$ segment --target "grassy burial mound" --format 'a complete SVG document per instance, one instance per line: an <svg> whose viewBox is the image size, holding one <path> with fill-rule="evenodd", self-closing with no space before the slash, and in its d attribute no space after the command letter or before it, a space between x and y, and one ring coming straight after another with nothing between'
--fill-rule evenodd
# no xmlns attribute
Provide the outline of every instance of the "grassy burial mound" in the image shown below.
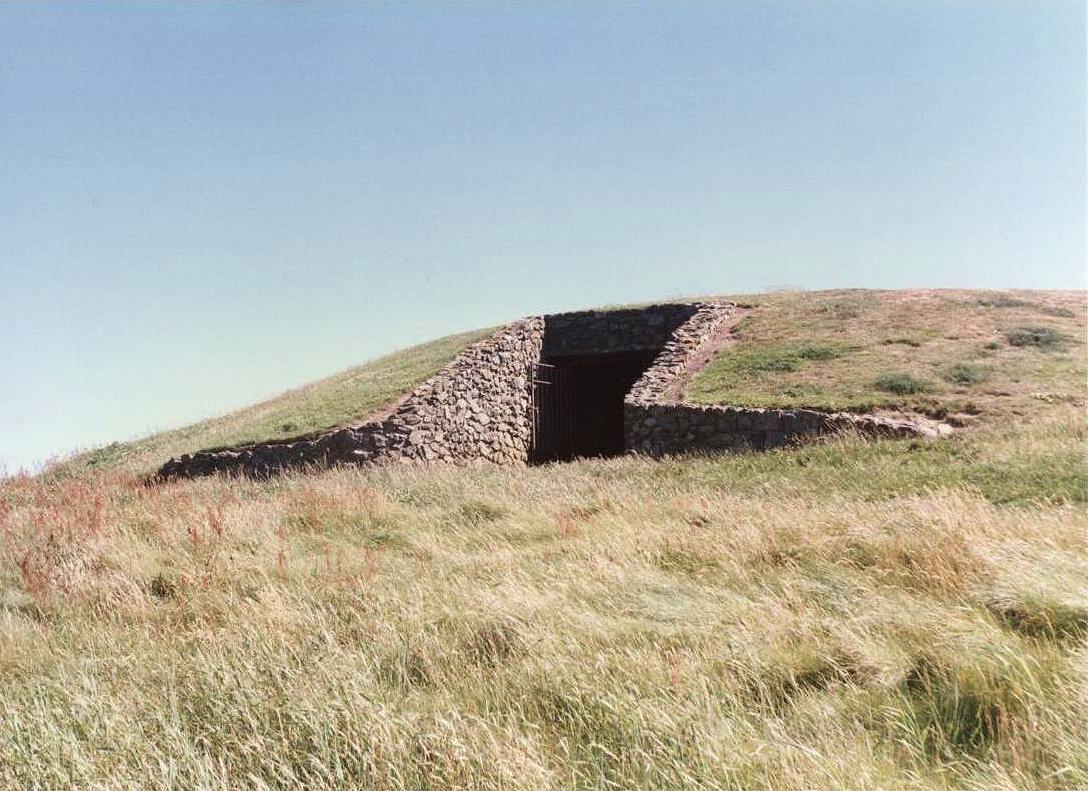
<svg viewBox="0 0 1088 791"><path fill-rule="evenodd" d="M887 292L851 291L762 295L753 299L754 308L735 329L736 343L714 359L691 383L686 397L699 402L764 407L801 407L859 412L885 409L913 411L966 424L1031 416L1049 402L1084 403L1085 298L1082 292L993 292L944 290Z"/></svg>
<svg viewBox="0 0 1088 791"><path fill-rule="evenodd" d="M1084 294L840 292L754 296L736 337L690 384L687 396L713 402L915 411L956 420L963 428L945 440L869 440L851 435L760 453L650 460L634 456L538 466L348 468L261 481L215 477L145 487L133 462L0 482L0 788L697 788L1078 789L1088 786L1088 521L1085 511ZM904 375L927 384L926 391L896 392Z"/></svg>
<svg viewBox="0 0 1088 791"><path fill-rule="evenodd" d="M172 456L223 447L284 440L360 421L394 402L440 369L471 344L489 335L493 328L450 336L388 355L232 413L130 442L117 442L75 457L62 465L65 471L100 468L122 468L134 471L151 472Z"/></svg>

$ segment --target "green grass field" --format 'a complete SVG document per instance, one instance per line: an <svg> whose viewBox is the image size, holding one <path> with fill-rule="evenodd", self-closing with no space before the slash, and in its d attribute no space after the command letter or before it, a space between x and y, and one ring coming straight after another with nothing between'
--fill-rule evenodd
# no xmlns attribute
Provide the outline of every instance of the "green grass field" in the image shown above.
<svg viewBox="0 0 1088 791"><path fill-rule="evenodd" d="M759 789L1080 789L1088 786L1088 545L1083 294L948 292L847 293L755 296L738 338L691 386L691 395L714 402L918 409L962 419L962 429L945 441L869 441L852 435L767 453L655 461L631 457L534 467L345 469L259 481L212 478L145 487L138 475L166 446L0 485L0 788ZM903 376L928 383L926 392L891 393L872 384L909 390ZM233 435L253 437L263 431L255 421ZM289 393L276 420L293 420ZM208 442L204 434L170 442Z"/></svg>

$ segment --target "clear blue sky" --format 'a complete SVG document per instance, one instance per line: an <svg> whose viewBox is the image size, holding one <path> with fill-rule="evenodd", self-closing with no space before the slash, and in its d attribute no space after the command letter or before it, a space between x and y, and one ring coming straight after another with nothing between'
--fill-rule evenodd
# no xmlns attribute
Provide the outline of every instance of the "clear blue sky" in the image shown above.
<svg viewBox="0 0 1088 791"><path fill-rule="evenodd" d="M0 9L0 458L10 471L55 453L146 433L228 410L416 341L537 312L685 294L755 291L781 283L811 288L944 286L1082 288L1085 280L1085 14L1082 2L865 2L543 4L5 3Z"/></svg>

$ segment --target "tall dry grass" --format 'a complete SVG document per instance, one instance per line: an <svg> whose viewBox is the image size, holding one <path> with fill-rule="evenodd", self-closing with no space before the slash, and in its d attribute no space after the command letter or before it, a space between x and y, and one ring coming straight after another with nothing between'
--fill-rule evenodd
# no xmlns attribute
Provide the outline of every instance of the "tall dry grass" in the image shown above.
<svg viewBox="0 0 1088 791"><path fill-rule="evenodd" d="M529 469L345 470L259 482L211 479L151 487L123 474L8 480L0 490L0 786L8 788L853 788L1080 788L1088 785L1088 528L1081 498L1042 496L1006 506L986 476L910 477L892 460L914 455L951 470L949 456L845 441L825 447L748 457L655 463L631 458ZM1082 424L1061 432L1059 420L1017 440L1007 433L971 450L974 465L1084 447Z"/></svg>

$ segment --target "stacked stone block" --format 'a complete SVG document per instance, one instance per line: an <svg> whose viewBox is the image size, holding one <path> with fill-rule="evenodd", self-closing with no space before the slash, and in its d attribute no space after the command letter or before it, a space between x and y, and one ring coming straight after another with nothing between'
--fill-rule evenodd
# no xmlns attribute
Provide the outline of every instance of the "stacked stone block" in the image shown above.
<svg viewBox="0 0 1088 791"><path fill-rule="evenodd" d="M801 409L780 410L692 404L679 401L696 361L707 359L708 344L719 342L737 308L726 301L687 304L666 304L643 309L579 312L527 318L510 325L462 352L454 361L399 402L385 418L292 440L190 454L168 461L157 474L160 479L227 473L261 477L292 469L347 464L422 462L525 464L530 456L533 426L533 383L536 365L550 357L660 350L651 365L623 400L625 444L628 451L656 456L671 454L771 448L816 435L849 430L882 437L933 436L936 429L908 420Z"/></svg>
<svg viewBox="0 0 1088 791"><path fill-rule="evenodd" d="M338 464L366 464L419 461L463 463L480 459L503 464L524 463L528 457L532 428L532 379L534 366L540 359L544 330L544 319L537 317L516 322L462 352L450 365L412 391L384 419L288 441L185 455L167 462L158 472L158 478L191 477L221 472L262 477L293 468L322 467Z"/></svg>
<svg viewBox="0 0 1088 791"><path fill-rule="evenodd" d="M582 311L544 316L545 332L542 353L545 358L574 355L603 354L615 352L654 351L664 348L677 330L692 319L700 308L695 304L664 304L640 309L623 309L604 311Z"/></svg>
<svg viewBox="0 0 1088 791"><path fill-rule="evenodd" d="M916 422L882 416L824 412L808 409L766 409L684 403L679 400L683 384L690 378L692 361L698 359L705 345L717 339L737 308L729 303L702 303L687 322L678 327L654 362L625 398L624 409L625 444L629 451L655 456L695 452L716 453L729 451L769 449L823 434L847 431L882 437L935 436L939 430Z"/></svg>

